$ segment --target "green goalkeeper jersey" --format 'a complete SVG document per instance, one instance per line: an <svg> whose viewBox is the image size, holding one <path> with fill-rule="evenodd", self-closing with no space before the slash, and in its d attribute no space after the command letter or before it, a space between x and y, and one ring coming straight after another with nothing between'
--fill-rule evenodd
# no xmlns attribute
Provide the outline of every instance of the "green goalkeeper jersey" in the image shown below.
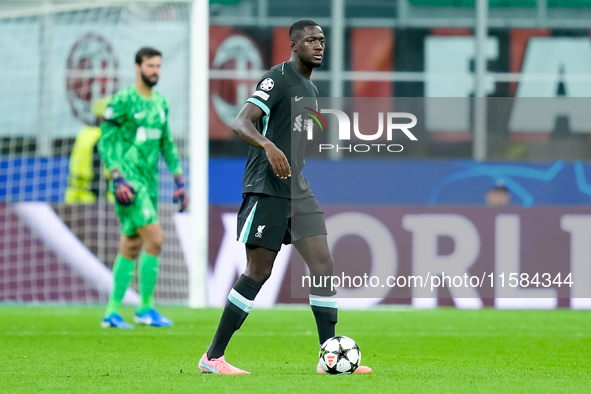
<svg viewBox="0 0 591 394"><path fill-rule="evenodd" d="M161 152L170 171L175 175L182 172L178 156L178 152L169 130L168 121L168 101L164 95L154 91L151 98L147 98L139 94L137 88L133 85L113 95L104 115L105 120L101 125L102 134L98 143L99 152L109 170L119 169L125 178L136 188L145 188L151 196L157 196L158 186L158 160Z"/></svg>

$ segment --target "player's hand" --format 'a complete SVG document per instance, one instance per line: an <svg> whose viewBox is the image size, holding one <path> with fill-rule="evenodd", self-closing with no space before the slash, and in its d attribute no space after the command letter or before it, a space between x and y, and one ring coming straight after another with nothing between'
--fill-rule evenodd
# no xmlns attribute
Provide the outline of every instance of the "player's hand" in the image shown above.
<svg viewBox="0 0 591 394"><path fill-rule="evenodd" d="M135 190L125 179L121 173L118 169L111 170L111 177L113 180L115 191L115 197L118 203L121 205L127 206L133 204L135 197Z"/></svg>
<svg viewBox="0 0 591 394"><path fill-rule="evenodd" d="M187 208L189 200L188 193L185 188L185 183L183 178L181 174L174 175L176 189L173 195L173 203L179 203L180 207L179 212L183 212Z"/></svg>
<svg viewBox="0 0 591 394"><path fill-rule="evenodd" d="M282 179L286 179L291 176L291 171L288 160L283 152L279 149L271 142L263 147L265 150L267 158L269 161L276 176Z"/></svg>

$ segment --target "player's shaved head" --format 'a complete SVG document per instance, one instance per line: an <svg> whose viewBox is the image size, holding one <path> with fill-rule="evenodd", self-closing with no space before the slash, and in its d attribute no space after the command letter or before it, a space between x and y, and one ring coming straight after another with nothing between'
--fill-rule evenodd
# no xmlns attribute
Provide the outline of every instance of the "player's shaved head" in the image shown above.
<svg viewBox="0 0 591 394"><path fill-rule="evenodd" d="M311 20L301 20L297 22L296 22L290 27L289 32L289 37L290 41L297 41L301 36L306 27L311 26L319 26L317 23Z"/></svg>

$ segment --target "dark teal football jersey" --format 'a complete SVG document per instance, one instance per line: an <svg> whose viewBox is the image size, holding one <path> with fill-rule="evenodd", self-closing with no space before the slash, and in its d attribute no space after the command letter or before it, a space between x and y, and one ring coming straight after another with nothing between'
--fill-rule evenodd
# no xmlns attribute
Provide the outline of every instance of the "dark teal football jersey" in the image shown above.
<svg viewBox="0 0 591 394"><path fill-rule="evenodd" d="M256 90L247 101L259 107L265 114L254 124L258 131L272 142L286 155L291 168L291 179L280 179L275 175L264 150L253 146L249 147L246 167L243 179L243 193L258 193L285 198L302 198L312 194L308 181L302 173L305 162L306 132L300 127L294 127L297 116L305 112L303 107L310 104L317 108L316 99L318 95L318 90L312 82L301 75L291 62L285 62L275 66L265 73L257 85ZM292 97L295 104L301 103L300 109L292 112Z"/></svg>

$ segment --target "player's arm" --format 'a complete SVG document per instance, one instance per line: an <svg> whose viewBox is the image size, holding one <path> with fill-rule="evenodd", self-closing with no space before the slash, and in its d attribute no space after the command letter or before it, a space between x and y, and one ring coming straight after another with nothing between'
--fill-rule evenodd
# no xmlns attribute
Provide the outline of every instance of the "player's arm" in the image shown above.
<svg viewBox="0 0 591 394"><path fill-rule="evenodd" d="M168 119L163 126L162 129L163 132L160 141L160 150L166 164L173 176L182 176L182 167L179 159L178 150L169 129Z"/></svg>
<svg viewBox="0 0 591 394"><path fill-rule="evenodd" d="M291 176L291 172L288 160L283 152L277 148L275 144L258 132L254 125L255 122L263 116L264 112L260 107L247 101L234 121L232 125L232 130L242 139L251 145L265 150L267 158L271 165L276 176L282 179L286 179Z"/></svg>
<svg viewBox="0 0 591 394"><path fill-rule="evenodd" d="M104 121L101 125L101 135L98 141L98 151L107 168L110 172L114 170L122 170L123 164L123 160L125 153L125 144L123 139L123 135L120 131L127 118L128 106L126 100L116 95L113 98L105 110Z"/></svg>
<svg viewBox="0 0 591 394"><path fill-rule="evenodd" d="M166 118L167 118L162 128L163 133L160 142L160 150L169 170L173 175L175 183L175 191L173 195L173 203L180 203L179 211L181 212L185 210L188 204L188 194L185 188L185 181L183 176L182 167L179 159L178 150L169 129L168 120L168 107L165 108Z"/></svg>
<svg viewBox="0 0 591 394"><path fill-rule="evenodd" d="M115 189L115 196L120 205L129 205L134 202L135 192L134 188L129 184L122 173L123 163L123 158L125 154L125 146L122 134L120 130L126 116L126 103L118 98L114 98L105 111L105 120L101 126L101 136L98 142L98 150L113 181Z"/></svg>

